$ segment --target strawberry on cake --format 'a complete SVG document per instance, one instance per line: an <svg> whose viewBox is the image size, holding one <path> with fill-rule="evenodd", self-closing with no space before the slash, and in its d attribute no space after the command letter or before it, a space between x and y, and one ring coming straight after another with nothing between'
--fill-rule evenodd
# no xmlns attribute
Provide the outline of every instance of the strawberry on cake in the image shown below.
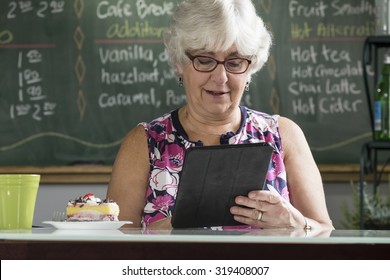
<svg viewBox="0 0 390 280"><path fill-rule="evenodd" d="M74 200L70 200L67 205L66 210L67 220L70 221L118 221L119 210L119 206L114 202L109 199L102 200L96 197L91 192L85 195Z"/></svg>

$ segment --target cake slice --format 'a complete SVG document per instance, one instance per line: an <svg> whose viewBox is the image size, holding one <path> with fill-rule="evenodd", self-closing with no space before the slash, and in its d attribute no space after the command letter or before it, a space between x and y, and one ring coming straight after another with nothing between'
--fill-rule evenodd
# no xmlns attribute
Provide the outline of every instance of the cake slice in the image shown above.
<svg viewBox="0 0 390 280"><path fill-rule="evenodd" d="M118 221L119 209L118 204L108 199L102 201L100 198L96 198L93 193L89 193L74 200L70 200L67 205L66 210L67 220L70 221Z"/></svg>

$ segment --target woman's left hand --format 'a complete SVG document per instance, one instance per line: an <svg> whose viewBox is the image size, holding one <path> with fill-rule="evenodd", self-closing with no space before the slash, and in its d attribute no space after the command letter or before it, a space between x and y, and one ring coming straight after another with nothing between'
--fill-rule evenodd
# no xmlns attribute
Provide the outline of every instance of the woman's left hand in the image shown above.
<svg viewBox="0 0 390 280"><path fill-rule="evenodd" d="M305 218L302 214L287 201L280 196L269 191L262 190L258 191L253 191L248 194L248 197L242 196L235 197L235 202L238 206L231 207L230 212L234 215L234 219L239 222L253 226L264 228L304 228L306 223Z"/></svg>

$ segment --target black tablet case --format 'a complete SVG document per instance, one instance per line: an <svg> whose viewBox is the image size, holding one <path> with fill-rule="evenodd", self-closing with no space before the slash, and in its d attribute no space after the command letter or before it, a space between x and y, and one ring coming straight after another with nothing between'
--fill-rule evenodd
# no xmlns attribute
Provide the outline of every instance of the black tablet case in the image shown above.
<svg viewBox="0 0 390 280"><path fill-rule="evenodd" d="M175 228L189 228L240 225L234 220L229 208L235 204L234 200L236 196L241 195L247 196L248 192L258 189L263 189L273 149L269 144L263 143L228 145L193 147L189 148L186 152L181 176L175 205L172 218L172 226Z"/></svg>

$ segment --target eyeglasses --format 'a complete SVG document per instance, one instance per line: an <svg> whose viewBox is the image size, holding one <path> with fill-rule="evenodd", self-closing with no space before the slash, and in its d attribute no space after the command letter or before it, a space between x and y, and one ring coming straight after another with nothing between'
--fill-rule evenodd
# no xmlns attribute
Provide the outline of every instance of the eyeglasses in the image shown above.
<svg viewBox="0 0 390 280"><path fill-rule="evenodd" d="M208 56L194 56L188 53L186 53L187 56L192 62L194 69L200 72L211 72L215 70L219 64L223 64L226 71L230 73L237 74L241 74L247 71L251 62L251 60L243 58L230 58L223 61L220 61Z"/></svg>

